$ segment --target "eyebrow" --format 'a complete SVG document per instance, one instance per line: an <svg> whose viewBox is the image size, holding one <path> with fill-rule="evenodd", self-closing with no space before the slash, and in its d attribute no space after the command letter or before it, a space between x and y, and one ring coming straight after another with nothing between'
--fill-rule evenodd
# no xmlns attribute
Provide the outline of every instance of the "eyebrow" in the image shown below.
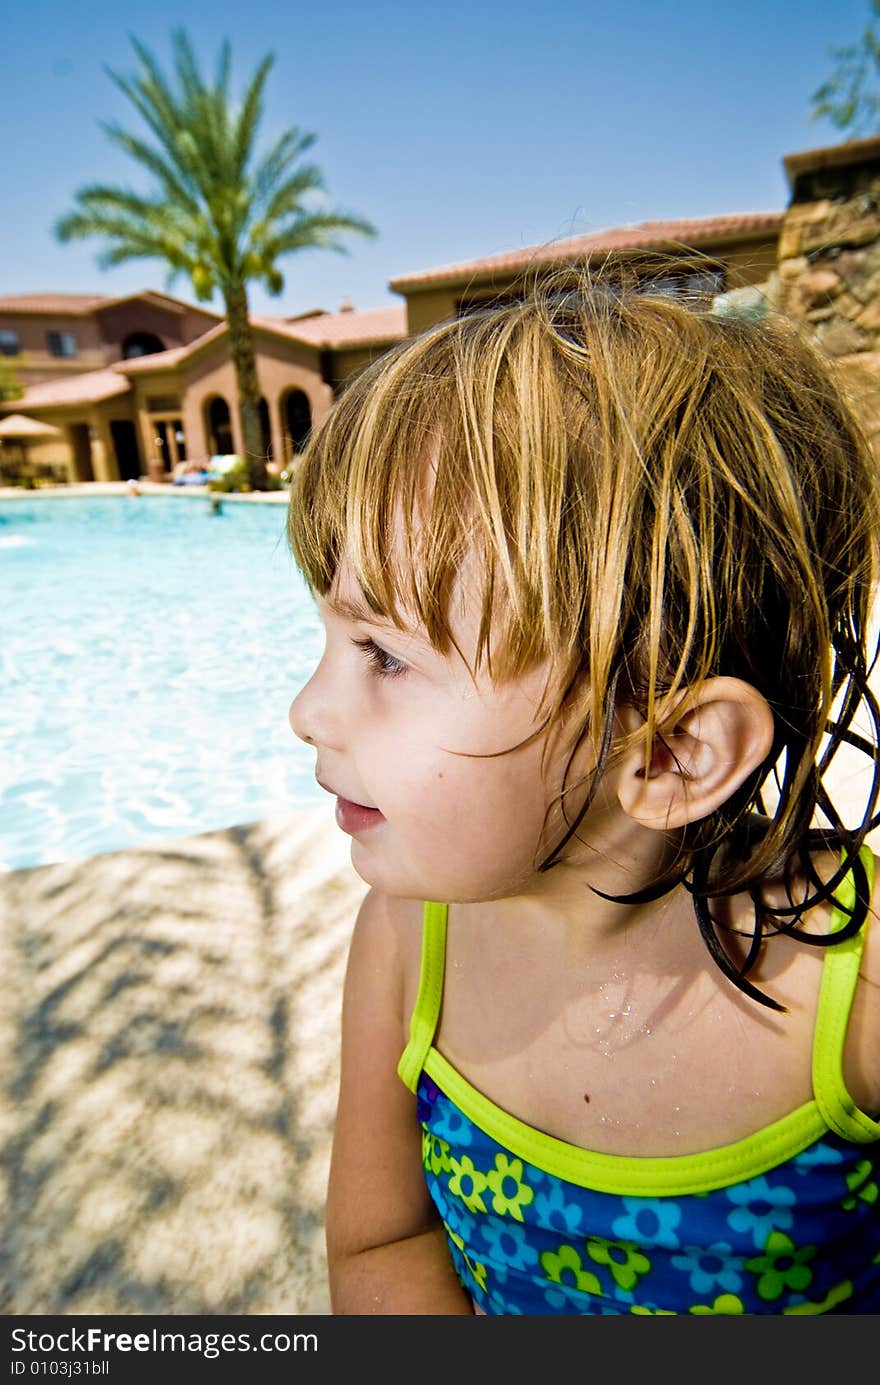
<svg viewBox="0 0 880 1385"><path fill-rule="evenodd" d="M390 618L374 612L368 608L365 602L337 597L332 597L328 594L320 599L332 613L342 618L360 621L400 633L406 633L427 643L424 636L408 626L402 631ZM313 596L316 602L318 598L313 592Z"/></svg>
<svg viewBox="0 0 880 1385"><path fill-rule="evenodd" d="M321 599L334 615L355 620L365 620L379 624L393 624L390 619L371 611L363 601L357 600L350 600L339 597L332 597L328 594Z"/></svg>

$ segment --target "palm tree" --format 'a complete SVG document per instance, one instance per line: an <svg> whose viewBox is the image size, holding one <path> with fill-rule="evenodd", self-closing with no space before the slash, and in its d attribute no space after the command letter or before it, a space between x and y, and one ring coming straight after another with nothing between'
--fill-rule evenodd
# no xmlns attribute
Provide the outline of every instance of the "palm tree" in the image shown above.
<svg viewBox="0 0 880 1385"><path fill-rule="evenodd" d="M102 269L136 258L160 258L170 267L169 288L180 275L188 275L198 301L209 301L218 290L224 300L251 485L259 489L266 484L253 336L249 318L248 283L260 282L276 297L285 285L277 263L281 256L313 246L345 252L341 233L377 234L370 223L352 214L307 205L310 194L324 194L321 171L302 157L317 138L294 127L285 130L255 164L255 142L263 108L263 89L275 55L269 54L260 62L237 109L230 104L231 53L228 39L222 45L213 86L205 83L186 32L177 30L171 35L178 91L174 91L150 52L136 38L131 39L141 70L131 80L105 69L143 118L156 140L152 143L113 124L101 124L106 136L152 174L156 186L150 195L96 183L81 188L74 194L78 209L59 218L54 229L61 242L101 235L111 242L96 261Z"/></svg>

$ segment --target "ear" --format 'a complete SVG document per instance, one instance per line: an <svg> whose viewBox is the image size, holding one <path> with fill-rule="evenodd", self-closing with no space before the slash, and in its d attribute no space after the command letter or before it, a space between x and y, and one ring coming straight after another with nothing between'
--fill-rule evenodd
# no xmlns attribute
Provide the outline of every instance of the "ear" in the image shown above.
<svg viewBox="0 0 880 1385"><path fill-rule="evenodd" d="M678 698L670 716L661 716L647 771L643 743L625 754L618 768L617 791L619 801L627 815L645 827L669 831L706 817L726 802L770 752L774 735L773 715L767 700L751 685L737 678L717 677ZM618 719L625 732L632 732L645 723L640 713L630 705L618 708Z"/></svg>

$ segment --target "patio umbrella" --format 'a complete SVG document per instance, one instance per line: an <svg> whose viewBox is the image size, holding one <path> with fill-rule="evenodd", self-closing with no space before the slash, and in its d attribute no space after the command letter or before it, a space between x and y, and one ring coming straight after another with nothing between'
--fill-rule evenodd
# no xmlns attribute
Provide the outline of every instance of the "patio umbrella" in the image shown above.
<svg viewBox="0 0 880 1385"><path fill-rule="evenodd" d="M28 445L35 442L56 439L62 439L64 435L62 430L50 424L42 422L21 414L13 414L0 421L0 446L4 451L9 443L17 443L21 461L26 462Z"/></svg>

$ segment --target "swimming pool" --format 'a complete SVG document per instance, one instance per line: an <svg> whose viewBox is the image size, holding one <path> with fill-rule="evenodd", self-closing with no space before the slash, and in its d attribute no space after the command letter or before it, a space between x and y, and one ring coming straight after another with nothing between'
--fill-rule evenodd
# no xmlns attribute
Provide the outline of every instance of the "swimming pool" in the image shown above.
<svg viewBox="0 0 880 1385"><path fill-rule="evenodd" d="M286 546L284 505L226 502L213 514L208 496L169 497L55 497L0 501L0 869L14 869L97 854L158 839L229 826L327 801L314 779L314 751L295 738L287 723L288 704L320 659L323 640L320 621Z"/></svg>

